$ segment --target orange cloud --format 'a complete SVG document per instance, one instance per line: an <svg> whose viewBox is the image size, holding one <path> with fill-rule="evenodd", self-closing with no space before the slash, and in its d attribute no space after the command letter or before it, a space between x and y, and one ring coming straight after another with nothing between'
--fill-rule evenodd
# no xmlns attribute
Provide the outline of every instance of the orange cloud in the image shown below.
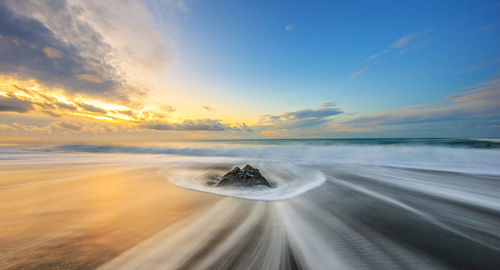
<svg viewBox="0 0 500 270"><path fill-rule="evenodd" d="M136 125L140 122L152 122L161 121L168 112L158 111L150 111L143 108L136 109L116 103L110 103L80 95L78 96L68 96L63 89L50 89L33 80L19 80L12 77L4 76L0 75L0 111L36 114L43 114L55 117L75 117L87 120L112 122L121 124Z"/></svg>
<svg viewBox="0 0 500 270"><path fill-rule="evenodd" d="M62 89L51 89L33 80L21 80L8 76L0 75L0 112L10 112L61 118L69 120L83 120L87 122L96 122L133 127L140 129L165 130L185 130L198 131L202 130L219 131L252 131L245 123L231 125L223 123L219 120L209 119L180 119L175 122L168 121L167 116L175 110L170 106L152 106L133 108L123 104L106 102L82 95L74 96L69 95ZM82 126L64 122L58 126L74 131L85 130Z"/></svg>

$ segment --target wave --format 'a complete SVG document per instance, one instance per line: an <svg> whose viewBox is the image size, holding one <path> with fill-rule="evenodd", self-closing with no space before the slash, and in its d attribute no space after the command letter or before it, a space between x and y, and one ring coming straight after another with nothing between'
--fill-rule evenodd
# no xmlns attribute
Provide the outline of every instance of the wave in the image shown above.
<svg viewBox="0 0 500 270"><path fill-rule="evenodd" d="M500 233L498 229L500 213L500 151L496 149L449 147L426 145L331 145L297 144L265 145L210 143L205 142L150 146L93 146L89 145L48 147L0 147L0 156L3 168L1 191L13 193L5 199L5 209L11 209L6 228L11 220L22 223L38 224L39 218L55 217L58 226L46 226L53 230L49 238L44 231L34 241L7 241L9 250L22 251L31 248L27 253L50 261L50 254L61 254L56 260L74 259L65 254L82 254L81 266L86 268L91 260L99 260L100 269L328 269L332 268L347 269L494 269L500 257ZM218 178L228 170L248 163L260 169L263 175L275 184L275 188L214 187L207 184L207 179ZM108 251L125 246L124 239L143 239L107 257L100 252L86 254L94 249L77 249L80 245L61 241L68 239L83 239L86 233L99 233L116 244ZM9 264L22 266L33 265L33 257L23 260L10 260ZM89 246L98 242L97 248L109 241L95 242L89 237ZM38 231L29 228L25 232L36 236ZM89 209L83 222L81 209ZM144 234L142 229L150 227L151 234ZM117 213L125 216L117 222ZM99 230L89 230L95 223ZM70 223L65 228L60 220ZM184 189L174 188L170 182ZM26 179L19 177L24 171ZM29 197L38 195L40 200ZM170 221L158 221L165 217Z"/></svg>
<svg viewBox="0 0 500 270"><path fill-rule="evenodd" d="M458 147L451 147L440 144L435 145L429 144L363 144L365 140L357 141L362 143L352 144L335 144L325 145L311 144L309 140L303 140L299 143L295 140L284 144L258 144L212 142L174 143L168 145L148 146L100 145L62 145L51 148L52 151L97 153L158 154L203 157L212 157L249 158L266 161L290 162L296 164L349 164L387 166L409 168L420 168L468 173L496 174L500 172L500 151L494 145L490 148ZM480 141L484 144L483 140L476 140L474 144ZM459 142L455 140L454 145Z"/></svg>
<svg viewBox="0 0 500 270"><path fill-rule="evenodd" d="M261 186L252 187L230 186L218 187L210 184L212 179L220 179L232 166L221 164L216 165L212 164L208 164L195 166L183 166L179 168L178 163L172 166L168 166L162 171L170 182L181 187L193 190L221 195L246 199L250 200L273 201L285 200L305 193L320 186L326 181L326 177L321 171L288 163L254 161L251 163L258 168L266 179L272 183L272 188ZM238 164L241 168L245 163Z"/></svg>
<svg viewBox="0 0 500 270"><path fill-rule="evenodd" d="M10 154L0 155L4 159L25 159L33 155L55 158L70 154L84 158L83 152L93 156L90 160L97 160L102 153L112 154L118 161L119 154L150 155L155 157L146 160L151 163L160 163L168 180L178 186L198 191L253 200L271 201L288 199L305 193L325 183L324 171L330 168L363 172L379 167L419 170L428 170L478 175L500 175L500 149L446 147L441 145L399 144L363 144L367 140L358 140L359 144L339 144L321 145L308 143L312 140L295 141L291 143L267 145L255 144L216 142L195 142L173 143L165 145L99 145L77 144L53 146L40 146L22 149L10 147L1 147L0 152ZM276 184L275 188L214 187L207 184L207 179L214 176L219 178L226 172L236 166L241 166L247 163L256 166L262 171L265 177ZM47 155L46 151L57 154L62 155Z"/></svg>
<svg viewBox="0 0 500 270"><path fill-rule="evenodd" d="M363 139L254 139L222 140L207 140L186 142L168 143L171 145L197 145L199 146L216 144L230 147L247 146L271 146L294 145L340 146L344 145L363 146L435 146L459 148L492 149L500 149L500 138L365 138ZM172 149L153 146L154 147L135 146L113 145L70 144L69 144L56 147L55 149L72 151L93 152L106 152L110 151L127 152L136 152L136 151L152 153L158 152L165 153Z"/></svg>

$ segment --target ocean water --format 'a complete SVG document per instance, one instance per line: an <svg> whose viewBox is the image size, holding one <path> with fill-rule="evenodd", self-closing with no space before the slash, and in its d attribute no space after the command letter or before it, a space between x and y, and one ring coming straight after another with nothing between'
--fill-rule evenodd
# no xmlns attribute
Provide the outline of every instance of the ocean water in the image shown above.
<svg viewBox="0 0 500 270"><path fill-rule="evenodd" d="M54 165L98 171L105 167L119 170L146 169L154 171L156 177L165 182L165 190L173 187L190 196L206 198L212 202L199 205L196 213L183 216L170 225L157 225L157 231L94 265L104 269L497 269L500 262L500 140L496 139L341 139L293 140L232 140L135 144L97 145L85 144L0 146L0 164L3 168L23 166L40 170ZM207 179L218 178L234 166L256 166L275 187L217 187L207 184ZM36 181L19 183L14 179L1 183L0 193L52 180L45 178ZM137 183L146 185L152 179L135 172L114 180L128 186L132 175ZM4 206L20 207L17 198L6 200ZM5 266L17 265L4 258ZM85 191L74 188L73 195ZM12 249L20 247L8 242Z"/></svg>

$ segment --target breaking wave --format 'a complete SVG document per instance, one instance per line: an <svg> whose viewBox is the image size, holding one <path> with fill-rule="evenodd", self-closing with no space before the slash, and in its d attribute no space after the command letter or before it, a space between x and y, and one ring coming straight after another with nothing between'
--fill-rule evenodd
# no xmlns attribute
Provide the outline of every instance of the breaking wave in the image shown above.
<svg viewBox="0 0 500 270"><path fill-rule="evenodd" d="M63 145L49 148L53 151L100 153L158 154L181 156L202 157L220 157L233 158L238 165L238 160L251 159L264 162L273 162L290 163L296 165L354 164L398 167L405 168L422 168L443 171L452 171L466 173L497 174L500 170L500 144L497 139L332 139L330 140L260 140L238 141L216 141L181 143L171 143L164 145L152 145L148 146L140 145Z"/></svg>
<svg viewBox="0 0 500 270"><path fill-rule="evenodd" d="M231 186L217 187L210 181L219 179L232 167L227 164L211 165L206 164L197 166L193 165L188 167L176 168L178 166L169 166L163 171L169 181L178 186L189 189L222 195L252 200L275 201L288 199L302 194L321 185L326 181L326 177L321 171L288 163L268 162L256 161L252 163L258 168L266 179L272 183L273 187L259 186L250 187L238 186ZM241 167L243 163L237 165Z"/></svg>

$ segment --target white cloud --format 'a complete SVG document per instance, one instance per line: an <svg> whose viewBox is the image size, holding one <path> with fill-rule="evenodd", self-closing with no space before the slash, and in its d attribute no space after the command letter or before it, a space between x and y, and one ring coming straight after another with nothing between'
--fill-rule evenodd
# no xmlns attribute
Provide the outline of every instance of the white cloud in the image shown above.
<svg viewBox="0 0 500 270"><path fill-rule="evenodd" d="M366 66L365 68L363 68L354 73L353 74L351 78L351 80L358 78L358 77L367 71L367 70Z"/></svg>
<svg viewBox="0 0 500 270"><path fill-rule="evenodd" d="M410 44L414 39L420 35L419 31L414 33L410 34L402 37L393 43L388 47L392 48L399 49L404 47Z"/></svg>
<svg viewBox="0 0 500 270"><path fill-rule="evenodd" d="M293 25L286 25L284 29L287 31L292 31L294 29Z"/></svg>
<svg viewBox="0 0 500 270"><path fill-rule="evenodd" d="M166 73L166 68L167 64L171 58L171 54L168 50L166 40L163 39L162 35L155 27L155 19L152 13L139 1L125 0L127 1L81 1L73 2L73 9L83 8L83 12L78 17L82 23L88 24L98 33L103 37L103 41L112 48L108 56L110 61L116 64L114 66L120 73L124 73L127 81L140 87L145 86L149 88L154 88L155 83L162 81Z"/></svg>
<svg viewBox="0 0 500 270"><path fill-rule="evenodd" d="M87 69L99 73L100 80L109 80L122 82L124 88L134 88L136 92L148 90L156 90L165 85L166 69L172 57L168 44L175 32L174 27L162 26L167 20L158 20L155 16L157 11L150 11L143 1L126 0L120 1L86 1L82 0L66 1L62 0L46 1L27 0L21 1L7 0L8 5L17 13L37 20L51 30L57 39L75 48L80 57L87 60ZM182 13L188 10L183 1L156 1L154 6L161 7L162 11L169 10ZM52 59L61 55L52 48L43 48L44 53Z"/></svg>
<svg viewBox="0 0 500 270"><path fill-rule="evenodd" d="M399 50L404 48L410 45L414 40L427 34L428 31L418 31L420 32L415 32L404 36L400 38L392 43L385 49L382 51L376 53L369 57L372 60L377 58L385 54L387 54L393 51L394 50Z"/></svg>
<svg viewBox="0 0 500 270"><path fill-rule="evenodd" d="M370 65L376 65L381 63L376 59L382 56L390 53L394 51L399 51L400 56L409 50L408 46L414 42L414 40L427 34L427 30L421 31L412 33L401 37L389 45L385 49L374 54L369 57L369 60L372 60ZM355 72L354 72L350 79L352 80L357 78L367 71L368 67L365 67Z"/></svg>

